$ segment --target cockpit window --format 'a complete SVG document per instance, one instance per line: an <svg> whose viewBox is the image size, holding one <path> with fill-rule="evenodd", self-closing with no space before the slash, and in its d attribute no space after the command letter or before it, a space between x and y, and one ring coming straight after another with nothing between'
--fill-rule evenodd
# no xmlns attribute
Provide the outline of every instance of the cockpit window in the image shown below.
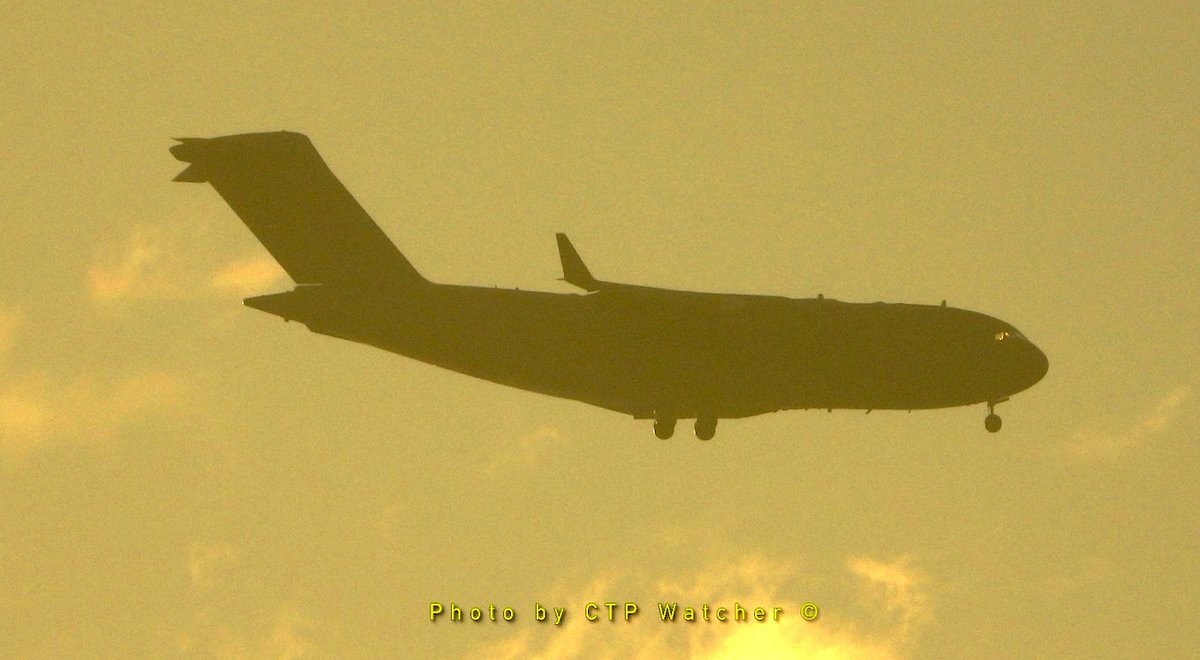
<svg viewBox="0 0 1200 660"><path fill-rule="evenodd" d="M994 336L995 341L1005 341L1014 338L1025 338L1020 333L1014 330L1002 330L995 333Z"/></svg>

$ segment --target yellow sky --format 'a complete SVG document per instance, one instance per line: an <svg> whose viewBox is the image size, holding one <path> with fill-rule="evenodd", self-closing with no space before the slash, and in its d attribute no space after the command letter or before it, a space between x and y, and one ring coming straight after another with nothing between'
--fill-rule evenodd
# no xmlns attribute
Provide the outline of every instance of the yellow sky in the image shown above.
<svg viewBox="0 0 1200 660"><path fill-rule="evenodd" d="M491 654L497 657L745 657L1171 657L1198 646L1200 423L1195 411L1200 330L1200 16L1193 4L929 8L753 3L399 4L309 9L132 3L102 10L86 5L0 11L0 196L6 227L0 278L0 657L416 657ZM1050 356L1048 378L1002 406L1004 431L986 434L983 406L917 413L790 412L722 423L714 442L654 439L648 423L575 403L504 388L323 336L241 306L241 297L287 289L287 279L209 186L175 184L169 138L284 129L307 133L334 171L422 273L437 281L563 291L553 232L567 232L597 278L686 289L954 304L1013 322ZM822 608L819 620L745 625L661 625L650 610L663 599ZM429 624L428 603L516 607L514 624ZM644 614L632 624L582 621L585 601L638 601ZM534 602L570 608L562 628L532 622Z"/></svg>

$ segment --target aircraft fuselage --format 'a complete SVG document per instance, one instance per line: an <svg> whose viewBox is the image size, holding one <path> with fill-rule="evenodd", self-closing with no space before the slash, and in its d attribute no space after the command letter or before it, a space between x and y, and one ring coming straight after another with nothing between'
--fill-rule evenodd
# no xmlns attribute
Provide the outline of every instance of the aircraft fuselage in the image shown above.
<svg viewBox="0 0 1200 660"><path fill-rule="evenodd" d="M580 401L643 418L735 418L788 409L829 408L914 410L1000 401L1038 381L1047 369L1046 357L1010 325L983 314L946 306L841 302L836 300L687 292L615 284L590 294L569 294L432 284L387 295L358 295L317 287L311 293L320 300L291 313L314 331L370 345L482 379L527 390Z"/></svg>

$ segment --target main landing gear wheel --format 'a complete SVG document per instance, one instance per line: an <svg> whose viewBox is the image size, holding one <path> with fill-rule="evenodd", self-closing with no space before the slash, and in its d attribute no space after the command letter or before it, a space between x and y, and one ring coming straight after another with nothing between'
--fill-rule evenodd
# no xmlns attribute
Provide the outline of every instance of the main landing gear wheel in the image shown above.
<svg viewBox="0 0 1200 660"><path fill-rule="evenodd" d="M717 418L705 418L701 417L696 420L694 428L696 437L701 440L711 440L715 435L717 423Z"/></svg>
<svg viewBox="0 0 1200 660"><path fill-rule="evenodd" d="M661 439L668 439L673 435L675 427L676 421L674 418L663 418L654 420L654 432L657 437Z"/></svg>
<svg viewBox="0 0 1200 660"><path fill-rule="evenodd" d="M1001 429L1002 421L1000 417L994 411L995 406L1002 401L988 402L988 414L985 418L984 426L987 431L991 433L996 433Z"/></svg>

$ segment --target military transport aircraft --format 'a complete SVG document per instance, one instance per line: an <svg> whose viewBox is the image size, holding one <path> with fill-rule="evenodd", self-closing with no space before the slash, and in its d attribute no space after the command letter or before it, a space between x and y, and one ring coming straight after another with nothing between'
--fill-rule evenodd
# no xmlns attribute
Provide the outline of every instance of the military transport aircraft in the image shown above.
<svg viewBox="0 0 1200 660"><path fill-rule="evenodd" d="M993 406L1038 382L1048 370L1048 358L1012 325L980 313L941 305L849 303L818 296L814 299L681 291L596 280L564 233L556 235L564 278L583 292L572 294L435 284L421 276L332 173L306 136L289 131L181 139L169 151L188 166L174 180L210 183L297 284L292 291L247 298L245 305L306 325L311 331L376 347L493 382L591 404L652 422L656 436L669 439L678 419L695 419L695 435L704 441L714 436L718 418L739 418L788 409L915 410L987 403L986 430L996 433L1002 424Z"/></svg>

